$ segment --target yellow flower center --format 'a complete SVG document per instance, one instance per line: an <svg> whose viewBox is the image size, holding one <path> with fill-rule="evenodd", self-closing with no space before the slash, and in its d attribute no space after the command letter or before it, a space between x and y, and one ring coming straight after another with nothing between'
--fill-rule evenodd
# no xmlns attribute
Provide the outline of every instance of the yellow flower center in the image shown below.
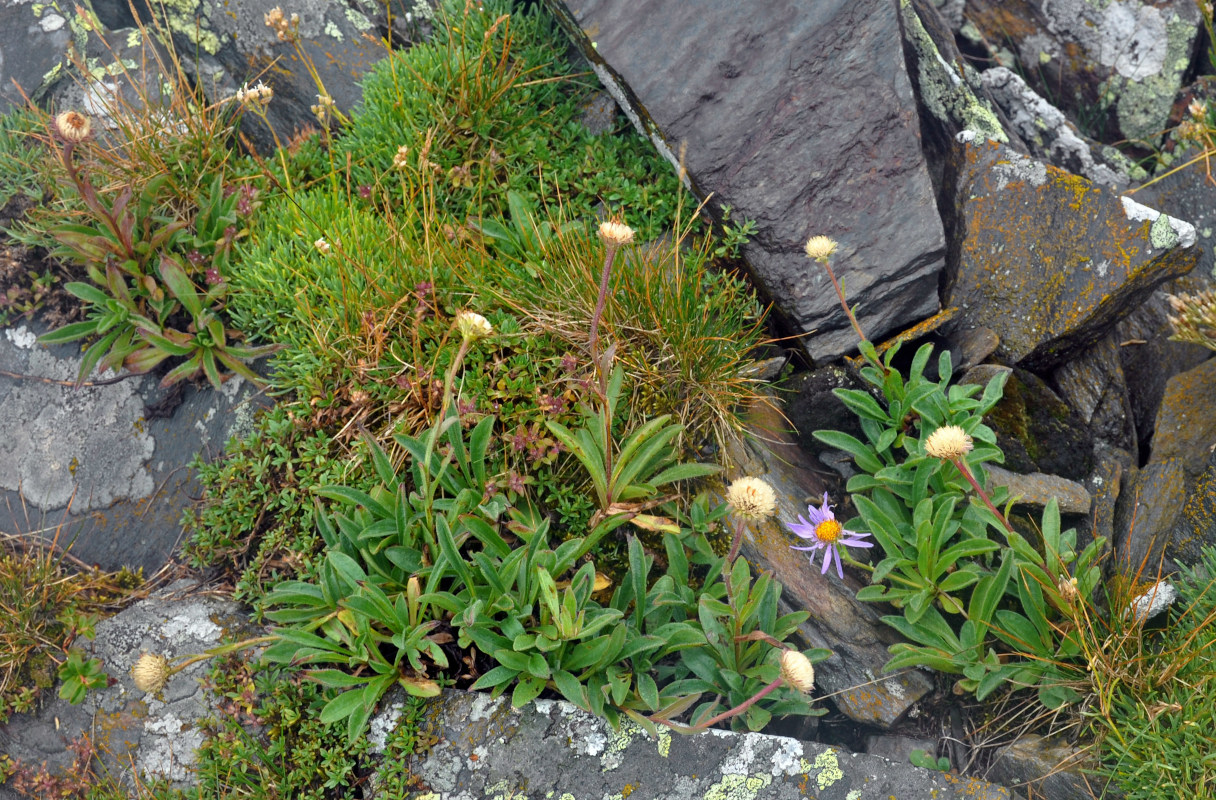
<svg viewBox="0 0 1216 800"><path fill-rule="evenodd" d="M828 543L833 543L838 539L842 531L842 527L840 523L833 519L828 519L818 524L814 530L814 534L821 542Z"/></svg>

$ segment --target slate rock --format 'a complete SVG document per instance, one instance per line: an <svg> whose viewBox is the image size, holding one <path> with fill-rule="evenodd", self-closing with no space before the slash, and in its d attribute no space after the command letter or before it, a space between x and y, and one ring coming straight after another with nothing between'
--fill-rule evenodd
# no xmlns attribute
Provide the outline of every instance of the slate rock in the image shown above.
<svg viewBox="0 0 1216 800"><path fill-rule="evenodd" d="M1128 386L1123 372L1120 349L1109 334L1092 347L1055 369L1051 377L1060 395L1092 431L1095 439L1114 447L1130 451L1137 449L1137 438Z"/></svg>
<svg viewBox="0 0 1216 800"><path fill-rule="evenodd" d="M1037 93L1016 73L1006 67L994 67L979 74L981 82L1010 122L1014 133L1027 144L1032 155L1062 169L1087 178L1095 183L1118 189L1126 188L1131 179L1127 169L1133 165L1113 167L1094 157L1094 149L1102 150L1099 144L1087 139L1061 111ZM1186 215L1178 215L1183 219L1191 220Z"/></svg>
<svg viewBox="0 0 1216 800"><path fill-rule="evenodd" d="M1120 360L1127 385L1133 420L1141 451L1147 452L1166 385L1173 376L1197 366L1212 357L1212 351L1199 345L1169 341L1172 330L1167 318L1172 313L1166 298L1167 292L1193 292L1212 285L1203 275L1191 274L1163 285L1115 327L1112 338L1119 346Z"/></svg>
<svg viewBox="0 0 1216 800"><path fill-rule="evenodd" d="M1190 479L1204 469L1216 443L1216 414L1211 413L1216 404L1216 360L1210 359L1183 373L1173 376L1167 383L1157 415L1150 459L1155 460L1179 458Z"/></svg>
<svg viewBox="0 0 1216 800"><path fill-rule="evenodd" d="M832 430L845 432L858 438L863 437L858 417L834 394L834 390L840 388L863 390L865 386L859 377L846 365L828 365L797 375L789 383L790 395L783 411L792 425L803 450L811 454L818 454L829 448L813 436L814 430Z"/></svg>
<svg viewBox="0 0 1216 800"><path fill-rule="evenodd" d="M808 797L836 800L864 797L898 797L902 800L946 800L966 798L993 800L1010 797L1007 789L980 781L927 770L873 756L851 753L826 745L755 733L741 734L717 730L686 736L660 729L657 739L650 738L637 724L625 719L618 730L565 702L540 700L513 711L506 697L491 700L488 695L448 691L427 704L425 724L435 733L437 743L411 762L410 770L432 796L452 800L518 796L525 791L528 797L627 797L631 800L692 800L700 798L747 798L751 800L791 800Z"/></svg>
<svg viewBox="0 0 1216 800"><path fill-rule="evenodd" d="M0 416L0 532L55 538L75 557L105 569L142 568L150 576L173 556L181 535L180 517L201 491L187 466L201 450L205 456L218 455L229 437L251 426L259 391L239 377L229 380L219 392L182 385L172 396L151 376L136 376L107 385L72 388L79 369L79 348L70 345L48 348L35 342L43 327L23 324L0 332L0 369L26 378L0 377L0 394L6 413Z"/></svg>
<svg viewBox="0 0 1216 800"><path fill-rule="evenodd" d="M759 14L749 4L734 2L676 3L659 0L592 0L570 3L547 1L601 80L635 124L675 166L682 158L688 185L698 195L732 207L736 216L757 222L757 235L741 250L758 291L775 305L774 316L793 333L805 333L801 343L814 360L828 360L855 349L857 341L823 268L807 259L802 248L811 235L828 235L841 243L833 264L868 336L876 341L938 311L938 278L944 264L945 239L921 145L918 111L903 57L897 5L883 0L784 0Z"/></svg>
<svg viewBox="0 0 1216 800"><path fill-rule="evenodd" d="M1209 180L1205 164L1201 161L1188 167L1168 172L1142 187L1137 189L1134 196L1137 201L1175 217L1190 222L1196 229L1200 253L1200 258L1194 271L1196 276L1210 281L1216 270L1216 260L1213 255L1216 244L1216 186ZM1182 164L1198 155L1193 150L1175 154L1174 163Z"/></svg>
<svg viewBox="0 0 1216 800"><path fill-rule="evenodd" d="M1026 370L1014 368L1005 384L1003 397L988 415L986 422L997 434L998 444L1005 456L1004 467L1022 473L1038 472L1061 476L1076 481L1083 480L1092 470L1093 437L1085 423L1041 378ZM996 372L1009 369L993 365L981 365L963 374L959 383L985 385Z"/></svg>
<svg viewBox="0 0 1216 800"><path fill-rule="evenodd" d="M204 736L198 722L212 712L215 700L202 690L200 682L211 667L205 659L172 676L162 691L154 695L137 690L129 672L142 652L156 653L175 661L216 646L225 637L233 641L263 632L251 625L236 603L207 596L191 596L192 583L183 580L97 624L93 642L78 641L89 657L98 658L113 683L105 688L88 691L82 704L74 706L55 696L34 714L16 714L0 730L0 749L21 765L35 771L44 766L52 774L67 768L73 757L66 744L84 735L92 741L108 773L133 790L132 764L142 780L165 779L180 788L193 782L189 767Z"/></svg>
<svg viewBox="0 0 1216 800"><path fill-rule="evenodd" d="M866 753L873 756L880 756L898 763L908 763L912 751L921 750L931 756L935 754L937 747L937 740L900 735L884 734L866 736Z"/></svg>
<svg viewBox="0 0 1216 800"><path fill-rule="evenodd" d="M960 308L964 324L990 326L1001 339L996 355L1003 361L1038 370L1054 367L1095 343L1162 282L1190 271L1198 258L1193 227L1041 161L1019 155L994 142L969 138L958 155L952 224L960 250L947 282L946 303Z"/></svg>
<svg viewBox="0 0 1216 800"><path fill-rule="evenodd" d="M1087 751L1057 740L1048 739L1034 734L1025 734L1012 743L1000 749L986 777L1012 787L1027 790L1032 796L1050 798L1054 800L1089 800L1101 796L1114 798L1120 796L1112 783L1104 796L1105 782L1089 773L1095 766Z"/></svg>
<svg viewBox="0 0 1216 800"><path fill-rule="evenodd" d="M932 688L932 681L920 670L904 670L884 679L882 667L889 659L888 647L901 638L882 622L876 606L856 600L856 591L868 582L847 571L842 582L831 569L826 576L808 564L806 554L789 548L802 542L781 521L794 521L807 512L807 503L813 500L818 506L825 488L808 459L791 436L784 433L780 415L761 406L753 411L748 425L756 435L745 445L737 445L726 452L730 463L736 464L740 474L762 478L777 490L778 506L777 516L746 528L741 552L754 567L770 572L783 586L782 613L806 609L812 616L798 631L810 646L832 649L833 657L816 665L816 685L826 692L837 693L832 700L851 719L883 727L894 725L912 705ZM850 516L841 508L836 509L842 520Z"/></svg>
<svg viewBox="0 0 1216 800"><path fill-rule="evenodd" d="M1185 468L1178 458L1151 461L1143 469L1130 468L1124 473L1114 520L1114 548L1119 567L1133 574L1141 573L1148 577L1174 572L1176 566L1167 555L1167 550L1188 495L1188 483Z"/></svg>
<svg viewBox="0 0 1216 800"><path fill-rule="evenodd" d="M1003 50L1014 55L1016 62L1000 64L1025 75L1039 94L1057 99L1073 119L1087 118L1101 140L1133 139L1152 140L1166 128L1173 101L1181 89L1200 38L1201 23L1198 8L1192 0L1089 2L1085 0L968 0L964 16L979 38L996 47L999 60Z"/></svg>
<svg viewBox="0 0 1216 800"><path fill-rule="evenodd" d="M73 11L50 4L27 3L16 0L4 0L0 5L0 115L27 104L25 98L35 95L48 74L57 68L64 59L73 40L73 25L76 21Z"/></svg>
<svg viewBox="0 0 1216 800"><path fill-rule="evenodd" d="M985 465L989 481L994 486L1007 488L1011 497L1020 496L1013 508L1030 509L1039 515L1053 497L1057 501L1061 514L1089 514L1092 504L1092 498L1084 486L1079 483L1054 475L1035 473L1023 475L992 465Z"/></svg>
<svg viewBox="0 0 1216 800"><path fill-rule="evenodd" d="M296 46L280 40L265 22L266 13L279 6L287 15L298 14L301 48L312 64L324 89L343 113L348 113L361 98L359 82L371 66L388 54L381 43L382 35L368 16L378 9L378 4L353 0L351 4L328 0L301 0L287 5L278 0L187 0L168 4L140 4L141 18L153 27L169 30L184 69L214 103L233 96L240 86L262 80L276 92L266 114L282 143L299 132L320 126L310 107L317 103L318 88ZM276 144L271 131L253 114L244 114L242 128L259 152L271 152ZM127 5L123 0L107 0L97 14L120 24L124 19L118 8Z"/></svg>

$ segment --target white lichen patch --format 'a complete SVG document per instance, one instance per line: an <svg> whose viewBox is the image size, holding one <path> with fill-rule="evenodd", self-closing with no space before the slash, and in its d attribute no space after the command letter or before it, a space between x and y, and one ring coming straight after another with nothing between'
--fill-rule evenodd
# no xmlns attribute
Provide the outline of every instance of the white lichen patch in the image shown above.
<svg viewBox="0 0 1216 800"><path fill-rule="evenodd" d="M343 41L344 37L339 27L333 21L327 21L324 30L324 34L338 41Z"/></svg>
<svg viewBox="0 0 1216 800"><path fill-rule="evenodd" d="M1124 196L1120 198L1126 217L1133 222L1150 221L1150 243L1155 248L1164 249L1176 246L1189 247L1193 246L1197 239L1195 228L1190 224L1143 205L1128 197Z"/></svg>
<svg viewBox="0 0 1216 800"><path fill-rule="evenodd" d="M469 714L469 720L475 722L485 720L489 720L503 700L495 699L486 694L478 693L472 699Z"/></svg>
<svg viewBox="0 0 1216 800"><path fill-rule="evenodd" d="M378 754L384 754L389 736L396 728L402 715L404 704L399 701L393 703L370 719L367 738L371 745L372 752Z"/></svg>
<svg viewBox="0 0 1216 800"><path fill-rule="evenodd" d="M10 328L5 330L5 336L17 347L21 349L32 349L37 342L37 335L30 331L24 324L14 329Z"/></svg>
<svg viewBox="0 0 1216 800"><path fill-rule="evenodd" d="M161 634L167 640L171 641L186 638L207 642L217 641L223 633L222 628L211 620L208 608L200 603L186 608L184 613L179 614L167 620L161 627Z"/></svg>
<svg viewBox="0 0 1216 800"><path fill-rule="evenodd" d="M756 733L747 733L739 736L736 745L719 764L719 770L723 775L738 774L746 774L752 772L752 766L756 759L756 744L763 742L765 737Z"/></svg>
<svg viewBox="0 0 1216 800"><path fill-rule="evenodd" d="M722 780L709 786L704 794L705 800L754 800L764 788L768 787L772 781L772 777L767 774L748 775L744 774L723 775Z"/></svg>
<svg viewBox="0 0 1216 800"><path fill-rule="evenodd" d="M358 31L366 31L371 29L372 24L366 16L351 8L345 9L345 16L348 22Z"/></svg>
<svg viewBox="0 0 1216 800"><path fill-rule="evenodd" d="M1037 187L1044 185L1047 179L1047 169L1045 164L1035 159L1017 156L1012 156L1009 160L1001 161L995 164L992 169L996 190L1000 191L1012 183L1026 183L1032 186Z"/></svg>
<svg viewBox="0 0 1216 800"><path fill-rule="evenodd" d="M782 775L791 776L808 774L812 766L803 756L803 747L801 743L792 739L783 738L776 740L777 748L771 757L771 771L774 776Z"/></svg>
<svg viewBox="0 0 1216 800"><path fill-rule="evenodd" d="M829 748L818 755L813 764L813 768L819 770L816 779L817 788L821 791L841 780L844 776L839 764L836 751Z"/></svg>

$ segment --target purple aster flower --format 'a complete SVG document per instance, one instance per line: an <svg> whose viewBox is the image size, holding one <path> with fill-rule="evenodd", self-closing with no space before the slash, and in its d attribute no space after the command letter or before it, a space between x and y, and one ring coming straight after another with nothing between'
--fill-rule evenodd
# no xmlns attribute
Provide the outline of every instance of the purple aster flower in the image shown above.
<svg viewBox="0 0 1216 800"><path fill-rule="evenodd" d="M815 551L822 547L825 551L821 574L826 574L833 560L835 560L839 578L844 578L839 548L843 546L871 548L874 544L861 539L871 534L848 531L836 520L829 503L829 495L825 491L820 508L808 506L809 523L803 516L798 516L798 522L789 525L790 530L796 535L812 542L811 546L791 548L802 551Z"/></svg>

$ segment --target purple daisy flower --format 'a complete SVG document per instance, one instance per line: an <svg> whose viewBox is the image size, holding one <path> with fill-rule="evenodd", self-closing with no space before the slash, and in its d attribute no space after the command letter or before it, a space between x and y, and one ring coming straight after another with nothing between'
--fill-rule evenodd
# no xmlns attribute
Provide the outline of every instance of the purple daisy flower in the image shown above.
<svg viewBox="0 0 1216 800"><path fill-rule="evenodd" d="M871 534L848 531L836 520L829 503L829 494L825 491L821 507L808 506L809 523L803 516L798 516L798 522L788 526L795 535L813 542L809 547L791 547L801 551L814 551L824 547L825 553L820 574L826 574L833 560L835 560L839 578L843 578L843 571L839 548L843 546L871 548L874 544L861 539Z"/></svg>

